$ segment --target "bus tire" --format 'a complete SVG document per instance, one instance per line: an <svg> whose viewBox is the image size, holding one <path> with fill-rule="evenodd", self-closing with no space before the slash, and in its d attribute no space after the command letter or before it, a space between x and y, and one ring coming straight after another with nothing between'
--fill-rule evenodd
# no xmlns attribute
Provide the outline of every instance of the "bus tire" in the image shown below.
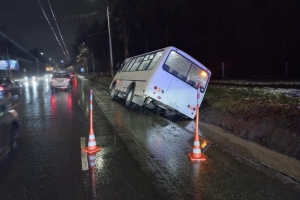
<svg viewBox="0 0 300 200"><path fill-rule="evenodd" d="M110 99L113 100L117 99L118 93L118 92L115 88L116 85L114 84L112 87L111 91L110 92Z"/></svg>
<svg viewBox="0 0 300 200"><path fill-rule="evenodd" d="M132 102L134 95L134 90L135 88L133 87L132 86L126 96L125 103L126 107L130 108L135 109L139 108L139 105L138 105L133 102Z"/></svg>

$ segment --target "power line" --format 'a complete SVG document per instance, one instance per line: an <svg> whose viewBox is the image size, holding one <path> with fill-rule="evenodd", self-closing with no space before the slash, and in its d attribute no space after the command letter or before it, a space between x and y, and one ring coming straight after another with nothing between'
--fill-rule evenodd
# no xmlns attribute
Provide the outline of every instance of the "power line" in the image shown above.
<svg viewBox="0 0 300 200"><path fill-rule="evenodd" d="M66 46L62 35L57 22L53 11L49 0L48 0L49 6L51 10L54 20L57 26L58 31L61 37L62 42L64 46L68 56L68 59L71 60L69 53Z"/></svg>
<svg viewBox="0 0 300 200"><path fill-rule="evenodd" d="M49 20L41 4L39 0L37 0L45 17L54 35L64 54L68 60L69 60L69 59L64 50L59 40L58 39L58 38Z"/></svg>

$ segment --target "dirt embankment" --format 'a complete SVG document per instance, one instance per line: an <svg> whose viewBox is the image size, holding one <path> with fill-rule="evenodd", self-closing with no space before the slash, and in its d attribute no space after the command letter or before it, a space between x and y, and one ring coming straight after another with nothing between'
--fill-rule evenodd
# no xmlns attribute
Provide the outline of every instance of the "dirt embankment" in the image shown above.
<svg viewBox="0 0 300 200"><path fill-rule="evenodd" d="M220 127L232 134L233 134L243 139L257 143L269 149L300 160L300 98L298 92L296 91L297 95L295 97L295 90L284 89L256 88L246 88L226 86L210 86L207 91L204 101L201 106L201 121Z"/></svg>

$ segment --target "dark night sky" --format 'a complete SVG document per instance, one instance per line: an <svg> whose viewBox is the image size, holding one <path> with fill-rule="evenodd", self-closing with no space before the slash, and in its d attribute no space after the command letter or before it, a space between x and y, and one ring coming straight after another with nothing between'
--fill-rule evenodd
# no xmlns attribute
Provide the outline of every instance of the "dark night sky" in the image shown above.
<svg viewBox="0 0 300 200"><path fill-rule="evenodd" d="M21 38L21 45L27 50L37 48L42 50L47 58L52 58L57 64L61 60L67 60L52 31L39 5L38 0L0 0L0 27L10 39ZM96 19L101 21L106 14L106 4L104 0L54 0L49 0L53 11L56 16L82 16L78 19L74 18L69 20L56 18L62 35L69 52L71 55L71 49L70 45L72 44L75 38L75 34L78 28L78 25L82 23L91 24ZM54 20L47 0L40 0L44 10L59 40L61 41L61 39ZM94 13L98 11L98 14L87 17L83 17L84 14ZM102 4L98 3L101 1Z"/></svg>

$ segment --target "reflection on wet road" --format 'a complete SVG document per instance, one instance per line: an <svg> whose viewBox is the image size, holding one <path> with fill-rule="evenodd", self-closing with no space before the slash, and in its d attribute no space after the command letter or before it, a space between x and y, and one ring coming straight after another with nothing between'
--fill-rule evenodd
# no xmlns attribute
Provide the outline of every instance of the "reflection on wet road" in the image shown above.
<svg viewBox="0 0 300 200"><path fill-rule="evenodd" d="M108 92L86 79L73 81L73 89L69 91L60 90L56 92L51 91L48 83L42 80L35 84L29 83L24 89L23 97L12 100L12 104L22 118L22 133L18 141L18 152L12 154L0 170L0 199L8 200L13 199L121 199L297 199L298 194L230 157L215 147L209 149L207 153L207 161L199 163L190 162L187 155L192 151L193 137L192 133L165 119L151 113L134 111L126 109L122 101L110 101ZM89 89L94 90L94 128L97 145L104 149L95 155L86 155L90 168L83 172L81 156L80 138L85 137L87 142L89 130ZM224 160L218 160L220 155L224 156Z"/></svg>

